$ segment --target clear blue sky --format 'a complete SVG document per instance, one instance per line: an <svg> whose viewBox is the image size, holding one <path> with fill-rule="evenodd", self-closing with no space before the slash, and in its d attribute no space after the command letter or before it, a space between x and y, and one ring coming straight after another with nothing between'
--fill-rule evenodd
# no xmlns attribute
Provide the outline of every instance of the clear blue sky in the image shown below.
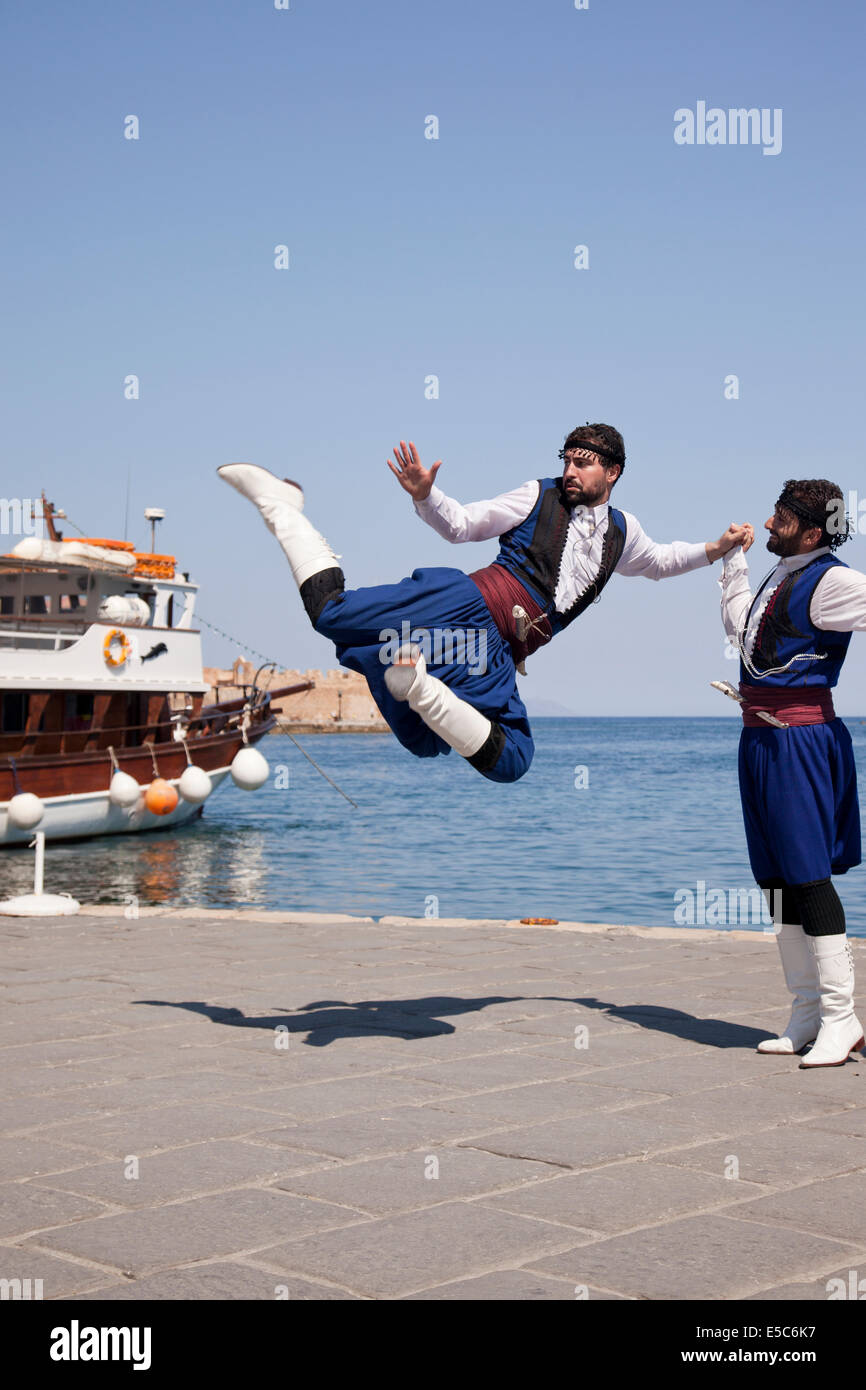
<svg viewBox="0 0 866 1390"><path fill-rule="evenodd" d="M421 563L479 568L496 545L451 548L423 526L383 463L394 441L413 437L426 463L442 457L441 486L467 501L557 470L556 449L574 424L605 419L624 431L629 463L614 496L657 539L716 537L732 518L763 522L786 476L831 476L866 499L863 447L863 9L855 3L594 0L581 12L568 0L443 0L434 5L381 0L293 0L287 12L264 0L62 4L57 1L3 11L3 495L29 497L43 488L90 535L122 535L129 469L131 538L145 545L144 506L167 509L159 543L200 581L202 615L290 666L333 666L332 649L308 628L281 553L251 508L215 478L219 463L247 459L304 481L308 513L342 553L350 585L392 581ZM620 578L552 649L533 658L522 690L586 713L727 713L708 681L733 674L724 658L715 576L704 571L660 585ZM783 149L773 158L756 147L675 145L674 111L697 105L783 109ZM861 711L866 641L858 642L844 674L840 708ZM238 647L207 636L205 661L229 664ZM866 536L842 553L866 569ZM289 245L291 269L274 270L274 246ZM572 248L589 245L590 269L573 269ZM140 140L123 139L125 116L140 118ZM138 374L141 399L124 400L123 381ZM724 399L724 378L739 376L740 400ZM426 375L440 377L440 399L424 399ZM428 114L440 119L439 141L423 138ZM758 574L769 567L763 546L752 551Z"/></svg>

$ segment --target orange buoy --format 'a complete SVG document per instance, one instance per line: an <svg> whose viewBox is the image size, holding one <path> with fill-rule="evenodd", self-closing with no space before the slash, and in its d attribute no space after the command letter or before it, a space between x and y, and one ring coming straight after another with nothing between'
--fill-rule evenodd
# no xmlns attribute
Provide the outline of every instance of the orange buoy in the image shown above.
<svg viewBox="0 0 866 1390"><path fill-rule="evenodd" d="M164 779L156 777L149 785L145 794L145 807L151 812L157 815L168 815L177 807L179 798L177 790Z"/></svg>

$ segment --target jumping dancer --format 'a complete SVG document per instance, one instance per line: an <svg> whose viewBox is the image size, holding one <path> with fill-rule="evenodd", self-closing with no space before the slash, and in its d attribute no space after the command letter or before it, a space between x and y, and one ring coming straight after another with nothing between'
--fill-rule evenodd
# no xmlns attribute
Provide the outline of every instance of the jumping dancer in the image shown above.
<svg viewBox="0 0 866 1390"><path fill-rule="evenodd" d="M219 467L218 474L256 505L289 560L305 609L316 631L334 641L340 664L364 675L380 711L403 746L420 758L456 751L486 778L501 783L517 781L531 765L533 742L527 714L516 688L516 674L526 657L565 628L599 596L614 572L661 580L711 563L745 538L746 528L732 525L717 542L656 544L647 537L634 516L609 506L609 496L626 463L622 436L610 426L597 423L571 431L561 452L563 475L533 481L491 500L462 507L433 486L440 462L425 470L413 445L401 444L390 466L426 521L452 542L501 538L496 562L470 575L453 568L423 568L397 584L347 591L338 555L304 516L302 488L255 465L240 463ZM447 638L430 647L425 661L425 635ZM410 640L397 645L389 634L408 632Z"/></svg>

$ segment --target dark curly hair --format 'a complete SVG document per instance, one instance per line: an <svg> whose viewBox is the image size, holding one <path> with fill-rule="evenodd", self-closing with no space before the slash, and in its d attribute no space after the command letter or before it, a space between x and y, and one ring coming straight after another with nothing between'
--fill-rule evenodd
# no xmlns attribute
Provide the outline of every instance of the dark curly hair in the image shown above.
<svg viewBox="0 0 866 1390"><path fill-rule="evenodd" d="M592 424L588 423L584 426L575 428L569 433L559 454L560 461L564 458L565 450L573 448L582 448L595 450L602 458L606 465L618 465L620 469L619 477L624 469L626 457L623 438L620 432L612 426L601 423Z"/></svg>
<svg viewBox="0 0 866 1390"><path fill-rule="evenodd" d="M786 480L776 506L791 513L800 524L801 531L816 528L821 530L820 546L828 546L834 550L847 541L851 533L851 521L846 513L844 496L838 485L826 479L796 480Z"/></svg>

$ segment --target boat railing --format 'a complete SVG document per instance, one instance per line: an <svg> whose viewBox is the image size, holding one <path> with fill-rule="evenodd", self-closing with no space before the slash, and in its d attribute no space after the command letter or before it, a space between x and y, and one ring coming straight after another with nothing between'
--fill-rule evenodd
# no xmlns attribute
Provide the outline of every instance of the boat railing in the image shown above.
<svg viewBox="0 0 866 1390"><path fill-rule="evenodd" d="M22 649L26 646L46 650L62 650L75 645L80 641L82 628L77 626L74 634L69 632L66 624L55 624L55 631L47 630L31 632L19 627L8 631L8 620L0 619L0 649L10 650Z"/></svg>
<svg viewBox="0 0 866 1390"><path fill-rule="evenodd" d="M52 628L59 633L74 632L77 640L86 629L96 626L112 628L125 626L141 632L168 631L190 635L200 635L199 630L191 627L157 627L150 623L138 625L120 623L108 618L101 618L96 616L82 617L68 616L64 613L50 614L0 614L0 642L9 631L27 641L38 642L52 637ZM35 627L37 631L29 631Z"/></svg>
<svg viewBox="0 0 866 1390"><path fill-rule="evenodd" d="M176 720L170 715L145 723L91 727L83 729L63 729L32 731L23 730L0 733L0 757L23 753L33 756L107 749L110 745L120 748L140 747L147 741L158 743L173 743L177 741L174 730ZM213 710L207 714L183 719L184 735L192 740L210 737L241 725L244 710L219 712ZM259 720L268 716L268 703L258 706ZM130 740L129 734L138 735Z"/></svg>

